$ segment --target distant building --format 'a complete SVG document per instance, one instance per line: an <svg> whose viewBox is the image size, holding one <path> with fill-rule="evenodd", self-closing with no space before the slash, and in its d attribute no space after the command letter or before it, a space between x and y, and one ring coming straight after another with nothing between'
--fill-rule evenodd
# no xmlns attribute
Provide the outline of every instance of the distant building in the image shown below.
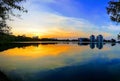
<svg viewBox="0 0 120 81"><path fill-rule="evenodd" d="M39 39L39 37L37 36L33 36L33 39Z"/></svg>
<svg viewBox="0 0 120 81"><path fill-rule="evenodd" d="M89 42L89 39L87 38L78 38L79 42Z"/></svg>
<svg viewBox="0 0 120 81"><path fill-rule="evenodd" d="M96 36L92 35L90 37L90 42L95 42L95 37Z"/></svg>
<svg viewBox="0 0 120 81"><path fill-rule="evenodd" d="M103 42L103 36L102 35L98 35L96 39L98 43L99 42Z"/></svg>

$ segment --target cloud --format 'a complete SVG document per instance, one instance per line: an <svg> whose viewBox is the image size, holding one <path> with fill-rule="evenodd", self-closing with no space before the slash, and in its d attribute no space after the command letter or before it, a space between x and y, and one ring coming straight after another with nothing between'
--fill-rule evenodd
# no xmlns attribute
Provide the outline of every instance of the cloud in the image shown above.
<svg viewBox="0 0 120 81"><path fill-rule="evenodd" d="M119 25L115 25L111 24L106 27L107 28L110 30L115 31L120 31L120 26Z"/></svg>
<svg viewBox="0 0 120 81"><path fill-rule="evenodd" d="M66 17L61 15L50 13L43 12L39 13L37 12L35 12L31 14L28 13L27 18L26 16L23 20L17 19L14 21L9 22L10 25L14 28L13 31L16 34L22 34L31 35L35 33L39 33L39 36L42 37L54 37L67 38L65 37L72 38L83 37L87 37L92 34L96 34L94 35L100 34L104 34L106 36L110 36L110 34L106 32L102 31L101 31L98 29L100 28L86 20L81 18L82 19L78 18Z"/></svg>
<svg viewBox="0 0 120 81"><path fill-rule="evenodd" d="M106 24L100 27L83 18L68 17L58 14L60 13L55 12L51 12L51 9L47 6L47 3L52 3L57 1L55 0L29 0L24 4L27 9L28 7L29 12L27 14L23 14L21 19L14 18L15 21L10 21L9 23L13 28L12 30L14 34L18 35L19 34L26 34L28 36L32 36L36 34L40 36L41 37L61 37L65 38L67 37L71 38L76 37L87 37L92 34L99 35L97 34L102 34L106 37L111 36L111 32L110 32L112 29L111 25L109 29ZM106 29L107 27L107 30L104 29Z"/></svg>

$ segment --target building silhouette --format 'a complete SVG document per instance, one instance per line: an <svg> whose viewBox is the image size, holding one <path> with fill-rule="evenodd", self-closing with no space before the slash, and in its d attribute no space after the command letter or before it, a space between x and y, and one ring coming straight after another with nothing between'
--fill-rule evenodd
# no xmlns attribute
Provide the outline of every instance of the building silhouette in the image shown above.
<svg viewBox="0 0 120 81"><path fill-rule="evenodd" d="M87 38L78 38L79 42L89 42L89 39Z"/></svg>
<svg viewBox="0 0 120 81"><path fill-rule="evenodd" d="M90 42L95 42L95 37L96 36L92 35L90 37Z"/></svg>
<svg viewBox="0 0 120 81"><path fill-rule="evenodd" d="M92 35L88 38L78 38L78 41L81 42L85 42L96 43L97 42L102 43L104 40L102 35L98 35L96 38L94 35Z"/></svg>
<svg viewBox="0 0 120 81"><path fill-rule="evenodd" d="M103 41L103 36L102 35L98 35L96 39L97 42L102 43Z"/></svg>

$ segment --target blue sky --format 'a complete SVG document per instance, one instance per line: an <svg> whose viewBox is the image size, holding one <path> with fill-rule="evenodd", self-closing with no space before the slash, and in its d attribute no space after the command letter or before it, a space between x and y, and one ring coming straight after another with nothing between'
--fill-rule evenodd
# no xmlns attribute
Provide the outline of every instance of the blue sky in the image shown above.
<svg viewBox="0 0 120 81"><path fill-rule="evenodd" d="M109 20L105 18L109 18L108 17L106 13L106 10L107 4L109 0L100 0L99 2L96 0L59 0L59 2L55 3L51 3L47 5L48 7L53 8L50 10L55 11L64 16L71 17L79 18L83 18L87 20L92 21L92 23L95 23L100 24L105 22L102 22L106 20L107 21Z"/></svg>
<svg viewBox="0 0 120 81"><path fill-rule="evenodd" d="M107 38L113 37L116 38L116 35L119 33L120 29L119 25L117 25L111 21L110 21L109 17L106 12L106 8L109 0L69 0L27 0L23 5L28 11L28 13L21 13L22 15L21 19L14 18L15 21L10 21L9 23L13 28L13 33L17 35L20 34L25 34L28 36L32 36L37 35L40 37L45 37L64 38L71 38L86 37L90 36L92 34L99 35L97 34L102 34Z"/></svg>

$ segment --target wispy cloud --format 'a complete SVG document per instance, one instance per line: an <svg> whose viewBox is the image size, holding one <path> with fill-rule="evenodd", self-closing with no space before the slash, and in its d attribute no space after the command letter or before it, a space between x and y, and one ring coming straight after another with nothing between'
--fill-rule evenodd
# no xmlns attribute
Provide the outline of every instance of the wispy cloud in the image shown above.
<svg viewBox="0 0 120 81"><path fill-rule="evenodd" d="M29 34L33 33L34 36L34 33L40 33L38 34L42 37L46 36L49 37L70 37L68 38L73 37L71 38L76 37L83 37L83 36L87 37L91 34L104 34L105 36L109 36L110 34L103 31L101 31L98 29L100 28L86 20L78 18L66 17L59 15L51 13L48 13L43 12L39 13L35 13L31 15L30 15L23 20L16 19L16 21L10 23L13 28L14 26L13 32L17 32L19 34Z"/></svg>
<svg viewBox="0 0 120 81"><path fill-rule="evenodd" d="M112 31L120 31L120 26L119 25L115 25L111 24L106 27L104 27Z"/></svg>
<svg viewBox="0 0 120 81"><path fill-rule="evenodd" d="M29 0L23 5L25 5L25 9L26 8L30 11L26 14L23 14L22 16L22 20L20 19L16 19L15 17L15 21L10 21L9 23L13 28L13 33L17 35L20 34L25 34L29 36L37 35L36 34L36 33L41 37L59 37L57 38L66 37L71 38L76 37L74 38L81 37L87 37L92 34L99 35L97 34L102 34L106 37L108 37L114 35L114 32L120 30L119 26L109 25L104 24L100 26L92 23L91 21L87 20L86 19L81 17L82 18L71 17L64 15L61 14L57 12L52 10L53 6L52 8L50 8L49 3L53 3L60 6L60 5L64 5L64 7L67 8L63 10L67 10L73 9L76 7L70 7L71 4L70 0L66 0L67 3L68 1L69 7L70 9L67 9L68 7L65 7L65 3L59 3L64 1L65 0L60 0L59 2L56 0Z"/></svg>

